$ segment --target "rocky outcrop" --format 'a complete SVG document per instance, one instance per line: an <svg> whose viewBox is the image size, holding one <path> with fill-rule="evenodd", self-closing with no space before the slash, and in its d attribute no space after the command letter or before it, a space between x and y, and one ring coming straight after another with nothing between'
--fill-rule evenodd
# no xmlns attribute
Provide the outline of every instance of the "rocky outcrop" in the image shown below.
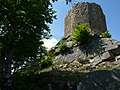
<svg viewBox="0 0 120 90"><path fill-rule="evenodd" d="M58 88L61 90L119 90L120 88L120 42L112 39L110 38L106 38L100 37L97 35L93 35L93 37L89 41L82 45L76 44L70 39L72 37L70 36L66 37L61 40L56 46L51 49L51 51L53 51L56 56L54 60L54 65L52 68L53 72L55 69L55 71L54 75L60 77L57 83L59 83ZM60 43L61 42L66 42L66 46L70 49L67 49L67 52L61 53L58 48ZM64 78L66 79L67 77L67 80L64 80ZM59 72L64 72L62 73ZM72 72L77 72L75 73ZM62 78L62 83L61 81ZM53 85L52 83L51 86ZM71 79L72 77L72 81ZM69 72L71 73L68 73Z"/></svg>
<svg viewBox="0 0 120 90"><path fill-rule="evenodd" d="M59 50L58 48L57 50L57 48L59 44L55 47L51 49L54 53L55 55L56 53L56 56L54 60L54 62L62 62L60 61L72 63L75 62L79 62L80 59L83 59L89 61L88 63L93 66L95 66L101 64L105 62L118 62L120 58L120 42L112 39L110 38L104 38L95 36L89 41L82 45L80 45L74 44L74 42L70 40L70 36L67 38L65 38L60 41L62 42L67 41L67 44L66 44L69 49L68 48L66 53L62 53L62 55Z"/></svg>
<svg viewBox="0 0 120 90"><path fill-rule="evenodd" d="M70 10L66 16L64 24L64 36L70 35L73 31L74 30L73 25L74 24L79 24L79 25L83 23L89 23L90 25L90 27L93 31L93 33L100 35L101 33L106 31L107 30L106 26L105 15L104 15L102 10L100 6L99 5L94 3L82 2L83 3L78 3L74 5L73 6Z"/></svg>

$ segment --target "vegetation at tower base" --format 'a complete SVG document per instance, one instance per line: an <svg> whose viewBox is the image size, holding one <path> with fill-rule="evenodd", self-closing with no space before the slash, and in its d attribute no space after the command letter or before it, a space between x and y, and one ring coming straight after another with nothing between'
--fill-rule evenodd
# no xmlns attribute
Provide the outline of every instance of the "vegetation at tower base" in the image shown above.
<svg viewBox="0 0 120 90"><path fill-rule="evenodd" d="M72 36L72 40L77 43L83 44L87 42L91 37L91 31L90 27L88 23L83 23L85 24L78 25L74 25L74 31Z"/></svg>
<svg viewBox="0 0 120 90"><path fill-rule="evenodd" d="M41 70L49 67L53 64L53 60L55 56L53 53L54 52L48 51L47 55L45 56L44 57L41 61L40 63L41 65Z"/></svg>
<svg viewBox="0 0 120 90"><path fill-rule="evenodd" d="M64 54L68 52L69 50L69 48L67 46L67 42L65 41L61 41L58 46L58 50L59 50L61 54Z"/></svg>
<svg viewBox="0 0 120 90"><path fill-rule="evenodd" d="M109 32L110 31L104 31L106 32L102 33L102 37L107 38L111 38L111 36Z"/></svg>

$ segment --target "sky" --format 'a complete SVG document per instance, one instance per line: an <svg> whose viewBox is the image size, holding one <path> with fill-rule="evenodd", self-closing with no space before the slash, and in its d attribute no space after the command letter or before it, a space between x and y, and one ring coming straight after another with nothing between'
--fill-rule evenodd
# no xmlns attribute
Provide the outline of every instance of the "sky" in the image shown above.
<svg viewBox="0 0 120 90"><path fill-rule="evenodd" d="M73 5L74 3L81 2L92 2L96 3L100 5L106 18L107 30L109 30L110 34L111 34L113 39L120 41L120 0L73 0L73 2L68 4L67 6L65 0L57 0L59 1L52 4L55 11L58 11L56 12L57 18L57 19L52 22L54 23L50 25L51 33L54 36L49 40L44 40L46 48L47 46L48 48L49 49L55 45L64 35L64 19L66 16L68 12Z"/></svg>

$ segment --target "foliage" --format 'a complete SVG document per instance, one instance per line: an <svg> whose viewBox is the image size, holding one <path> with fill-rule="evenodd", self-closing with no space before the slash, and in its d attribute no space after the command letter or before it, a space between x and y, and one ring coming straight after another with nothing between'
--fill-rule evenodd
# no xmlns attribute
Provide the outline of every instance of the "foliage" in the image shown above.
<svg viewBox="0 0 120 90"><path fill-rule="evenodd" d="M18 70L16 71L24 75L35 75L40 73L41 71L42 70L49 67L53 64L53 60L55 56L52 52L49 51L49 52L40 59L38 59L32 62L26 63L27 64Z"/></svg>
<svg viewBox="0 0 120 90"><path fill-rule="evenodd" d="M35 61L37 61L37 59L41 59L43 56L45 52L45 48L41 45L43 45L43 41L41 41L45 38L49 38L50 36L50 30L48 25L52 23L53 19L57 17L54 14L55 12L52 7L50 0L0 0L0 46L1 50L0 53L1 57L0 58L0 62L4 62L2 65L2 69L0 66L0 71L4 71L3 74L4 76L1 77L0 80L6 77L6 82L8 82L11 80L7 80L11 77L11 73L12 67L13 68L15 72L18 69ZM71 1L72 0L66 0L67 3ZM56 0L51 0L54 1L58 1ZM1 90L1 86L0 88Z"/></svg>
<svg viewBox="0 0 120 90"><path fill-rule="evenodd" d="M14 71L23 66L33 62L39 58L39 59L43 56L45 52L45 48L41 45L43 45L43 38L49 38L50 36L50 30L48 24L51 24L55 16L54 14L55 12L51 6L50 0L0 0L0 42L2 45L1 51L0 56L1 54L2 61L4 61L4 68L3 66L4 74L2 75L7 75L2 77L7 77L6 79L8 80L11 76L11 65L14 70Z"/></svg>
<svg viewBox="0 0 120 90"><path fill-rule="evenodd" d="M49 89L47 88L49 87L44 87L44 89L40 89L42 88L42 84L41 86L42 82L39 80L35 78L39 77L37 76L41 70L47 68L52 65L53 59L55 57L53 53L54 52L49 51L44 57L44 58L41 59L43 60L37 60L33 62L27 66L26 66L23 68L19 70L13 74L13 90L29 90L27 89L32 90L44 90L45 88Z"/></svg>
<svg viewBox="0 0 120 90"><path fill-rule="evenodd" d="M58 46L59 51L62 53L63 53L67 52L68 48L67 46L67 42L65 41L61 41Z"/></svg>
<svg viewBox="0 0 120 90"><path fill-rule="evenodd" d="M38 76L36 75L37 76L33 75L22 75L22 74L18 72L14 74L13 77L13 84L12 82L13 86L13 90L39 90L40 86L39 84L39 80L35 78Z"/></svg>
<svg viewBox="0 0 120 90"><path fill-rule="evenodd" d="M113 68L113 66L111 65L103 65L99 66L95 69L100 70L112 70Z"/></svg>
<svg viewBox="0 0 120 90"><path fill-rule="evenodd" d="M111 38L111 36L109 32L110 31L104 31L106 32L102 33L102 37L107 38Z"/></svg>
<svg viewBox="0 0 120 90"><path fill-rule="evenodd" d="M72 0L66 0L66 4L69 4L67 3L74 1ZM59 0L52 0L54 2Z"/></svg>
<svg viewBox="0 0 120 90"><path fill-rule="evenodd" d="M48 67L52 65L53 64L53 60L55 56L53 53L54 52L49 51L47 55L45 56L43 60L41 60L41 69L47 68Z"/></svg>
<svg viewBox="0 0 120 90"><path fill-rule="evenodd" d="M85 24L78 25L74 25L74 31L72 36L72 40L77 43L84 44L85 43L90 39L91 35L90 36L91 31L90 27L88 23L83 23Z"/></svg>
<svg viewBox="0 0 120 90"><path fill-rule="evenodd" d="M2 39L1 41L3 45L4 48L8 48L12 50L13 50L12 56L12 60L15 62L14 65L16 64L23 63L29 59L30 61L30 59L34 60L35 59L37 54L41 54L39 55L41 58L42 53L44 53L44 51L42 45L43 44L42 39L44 38L48 38L50 30L47 23L52 23L54 11L50 7L50 2L49 4L48 0L42 1L44 0L23 0L25 1L17 0L8 0L4 1L1 1L0 14L1 15L0 22L1 30L0 35ZM14 16L14 20L13 18ZM9 44L9 48L8 46ZM5 52L7 52L6 50Z"/></svg>
<svg viewBox="0 0 120 90"><path fill-rule="evenodd" d="M89 60L80 58L79 57L77 61L82 64L85 64L89 62Z"/></svg>

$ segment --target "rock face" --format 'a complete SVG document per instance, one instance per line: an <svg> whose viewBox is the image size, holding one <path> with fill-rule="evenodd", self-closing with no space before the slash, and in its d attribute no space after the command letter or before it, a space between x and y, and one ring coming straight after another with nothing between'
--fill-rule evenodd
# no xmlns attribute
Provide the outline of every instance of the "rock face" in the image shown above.
<svg viewBox="0 0 120 90"><path fill-rule="evenodd" d="M73 31L73 24L77 24L88 23L90 24L90 27L93 31L93 33L100 35L101 33L106 31L107 30L106 25L105 15L104 15L102 10L100 6L99 5L94 3L82 2L83 3L78 3L73 6L68 13L65 19L64 26L64 36L70 35Z"/></svg>
<svg viewBox="0 0 120 90"><path fill-rule="evenodd" d="M60 54L60 51L56 48L59 46L55 46L57 47L52 49L52 50L55 54L59 54L59 55L55 57L54 62L62 62L60 61L72 63L75 62L79 62L80 58L81 59L89 61L88 63L94 67L95 66L103 63L104 62L118 62L120 59L120 42L112 39L110 38L106 38L98 37L94 36L91 40L87 42L83 45L79 45L72 43L74 42L68 39L71 37L65 38L62 40L60 41L62 42L67 41L67 44L66 44L69 49L68 49L66 53L64 53Z"/></svg>
<svg viewBox="0 0 120 90"><path fill-rule="evenodd" d="M100 71L96 71L89 73L87 77L81 81L80 86L81 84L81 90L120 90L120 70L104 70ZM104 74L104 78L103 76Z"/></svg>

